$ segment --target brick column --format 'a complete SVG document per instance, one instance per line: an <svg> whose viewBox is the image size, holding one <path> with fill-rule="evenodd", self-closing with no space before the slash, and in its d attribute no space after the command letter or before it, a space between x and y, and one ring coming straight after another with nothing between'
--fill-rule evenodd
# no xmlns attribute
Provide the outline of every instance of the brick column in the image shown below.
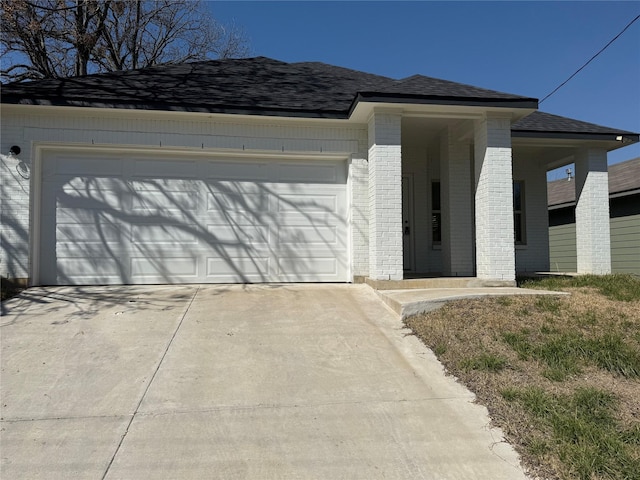
<svg viewBox="0 0 640 480"><path fill-rule="evenodd" d="M368 123L369 159L369 277L374 280L399 280L403 278L402 216L401 157L401 114L393 112L374 112Z"/></svg>
<svg viewBox="0 0 640 480"><path fill-rule="evenodd" d="M450 129L442 135L440 151L441 158L440 171L441 181L442 249L443 274L447 276L473 276L474 274L472 192L471 146L469 141L455 141L452 137Z"/></svg>
<svg viewBox="0 0 640 480"><path fill-rule="evenodd" d="M576 179L576 231L577 265L578 274L604 274L611 273L611 258L607 156L606 151L599 149L580 150L575 158Z"/></svg>
<svg viewBox="0 0 640 480"><path fill-rule="evenodd" d="M512 161L510 119L502 116L486 114L484 119L476 121L474 146L475 154L475 207L476 257L477 277L483 280L515 283L515 260L513 200Z"/></svg>

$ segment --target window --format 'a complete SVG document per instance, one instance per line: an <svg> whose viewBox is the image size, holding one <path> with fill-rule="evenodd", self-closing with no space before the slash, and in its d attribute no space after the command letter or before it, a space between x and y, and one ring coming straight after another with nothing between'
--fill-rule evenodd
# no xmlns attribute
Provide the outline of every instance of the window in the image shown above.
<svg viewBox="0 0 640 480"><path fill-rule="evenodd" d="M442 230L441 219L441 209L440 186L440 181L433 181L431 187L431 198L432 220L432 245L441 245Z"/></svg>
<svg viewBox="0 0 640 480"><path fill-rule="evenodd" d="M513 181L513 196L514 218L514 227L515 245L526 245L526 228L524 204L525 199L524 186L524 181Z"/></svg>

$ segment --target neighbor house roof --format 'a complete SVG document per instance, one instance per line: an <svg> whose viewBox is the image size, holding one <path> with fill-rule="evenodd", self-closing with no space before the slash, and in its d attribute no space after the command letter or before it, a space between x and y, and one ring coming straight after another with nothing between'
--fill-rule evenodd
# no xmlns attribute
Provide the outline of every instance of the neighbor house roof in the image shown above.
<svg viewBox="0 0 640 480"><path fill-rule="evenodd" d="M142 69L61 79L51 79L5 85L2 92L1 103L159 110L332 118L348 118L353 105L359 101L406 103L425 103L500 106L537 108L537 99L530 98L417 75L399 80L317 62L287 63L263 57L256 58L215 60L180 64L169 64Z"/></svg>
<svg viewBox="0 0 640 480"><path fill-rule="evenodd" d="M640 191L640 157L613 165L608 168L609 178L609 196L615 196ZM549 207L570 206L575 203L576 198L575 191L575 180L562 179L553 181L548 183L547 190L548 203Z"/></svg>

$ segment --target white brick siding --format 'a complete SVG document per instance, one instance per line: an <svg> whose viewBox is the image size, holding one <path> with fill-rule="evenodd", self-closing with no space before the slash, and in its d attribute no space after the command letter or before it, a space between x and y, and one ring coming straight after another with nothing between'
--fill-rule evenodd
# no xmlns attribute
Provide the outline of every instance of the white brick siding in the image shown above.
<svg viewBox="0 0 640 480"><path fill-rule="evenodd" d="M476 215L476 255L477 277L481 279L507 281L515 281L515 260L512 185L512 166L510 120L511 119L487 114L484 119L475 122L475 167L476 189L475 195Z"/></svg>
<svg viewBox="0 0 640 480"><path fill-rule="evenodd" d="M30 153L29 143L25 142L22 128L3 120L2 125L0 149L0 276L11 278L28 278L29 265L30 183ZM16 158L7 155L12 145L19 145L23 151ZM28 168L26 172L21 170L22 165Z"/></svg>
<svg viewBox="0 0 640 480"><path fill-rule="evenodd" d="M365 155L355 155L351 163L350 174L351 196L352 200L351 211L351 226L352 244L351 242L353 276L364 277L368 276L369 272L369 238L368 234L369 210L369 177L367 160Z"/></svg>
<svg viewBox="0 0 640 480"><path fill-rule="evenodd" d="M451 137L450 132L445 132L441 138L441 194L442 228L442 254L443 274L447 276L474 276L473 237L473 212L471 178L471 145L467 142L456 142Z"/></svg>
<svg viewBox="0 0 640 480"><path fill-rule="evenodd" d="M607 155L605 150L596 149L580 150L575 158L576 178L576 231L577 265L578 273L606 274L611 272L610 222L609 217Z"/></svg>
<svg viewBox="0 0 640 480"><path fill-rule="evenodd" d="M398 280L403 278L402 213L402 202L401 179L402 172L401 155L401 115L389 113L376 113L369 122L369 276L375 280Z"/></svg>
<svg viewBox="0 0 640 480"><path fill-rule="evenodd" d="M321 122L264 118L239 120L233 117L143 112L121 112L105 110L38 108L38 113L30 114L31 109L3 106L1 128L0 199L2 211L2 221L0 227L0 275L15 278L27 278L30 272L29 259L31 220L30 190L37 187L34 171L31 180L20 177L16 170L17 160L5 156L12 144L23 148L19 158L28 163L35 162L35 146L43 144L100 148L104 147L143 148L180 151L227 152L231 154L312 155L316 158L328 155L351 159L349 177L352 196L350 200L352 275L366 275L368 268L368 230L366 225L368 200L366 153L367 131L364 125L346 125L340 122Z"/></svg>

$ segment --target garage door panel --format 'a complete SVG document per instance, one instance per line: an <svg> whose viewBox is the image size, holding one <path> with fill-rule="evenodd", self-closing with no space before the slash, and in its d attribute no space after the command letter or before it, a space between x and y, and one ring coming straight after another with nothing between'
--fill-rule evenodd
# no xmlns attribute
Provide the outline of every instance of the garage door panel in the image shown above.
<svg viewBox="0 0 640 480"><path fill-rule="evenodd" d="M323 276L335 276L338 272L338 265L336 259L332 257L309 257L296 256L292 257L283 257L279 258L278 263L279 273L289 279L294 279L300 276L316 275Z"/></svg>
<svg viewBox="0 0 640 480"><path fill-rule="evenodd" d="M73 243L58 243L55 254L58 260L65 258L70 258L81 259L86 258L90 264L92 258L103 258L126 259L129 254L129 250L125 242L119 242L105 243L101 242L89 243L83 243L75 242Z"/></svg>
<svg viewBox="0 0 640 480"><path fill-rule="evenodd" d="M89 259L84 258L58 258L58 263L59 277L67 277L71 279L80 277L89 278L95 276L101 279L105 279L109 277L116 279L122 279L122 275L124 271L124 267L118 259L110 256L93 256Z"/></svg>
<svg viewBox="0 0 640 480"><path fill-rule="evenodd" d="M335 247L339 245L339 237L337 227L333 226L293 226L289 227L278 227L278 244L283 245L307 245L313 247L320 247L324 246L331 247Z"/></svg>
<svg viewBox="0 0 640 480"><path fill-rule="evenodd" d="M131 175L134 179L143 178L157 179L166 177L174 179L195 178L199 177L195 160L181 160L177 161L172 159L161 160L157 159L138 159L131 160L130 166L131 170Z"/></svg>
<svg viewBox="0 0 640 480"><path fill-rule="evenodd" d="M89 225L98 224L102 225L119 224L120 222L119 218L125 216L116 209L106 211L98 209L88 208L83 209L65 208L57 208L57 216L55 213L55 202L52 216L55 222L57 217L57 224L84 224Z"/></svg>
<svg viewBox="0 0 640 480"><path fill-rule="evenodd" d="M114 224L78 223L72 223L68 224L58 223L56 230L56 237L58 242L75 244L84 243L113 243L122 242L125 233L120 225Z"/></svg>
<svg viewBox="0 0 640 480"><path fill-rule="evenodd" d="M250 257L242 256L231 256L224 258L219 258L211 257L207 258L207 268L206 275L208 279L216 279L229 282L236 281L269 281L270 264L271 260L268 256L255 256Z"/></svg>
<svg viewBox="0 0 640 480"><path fill-rule="evenodd" d="M267 181L270 176L270 169L268 163L257 161L255 162L241 161L226 162L222 161L211 161L206 163L204 168L205 172L205 178L213 180L232 180L245 181L251 183L263 181Z"/></svg>
<svg viewBox="0 0 640 480"><path fill-rule="evenodd" d="M221 209L217 211L213 210L209 210L202 216L207 225L213 227L222 225L243 226L251 225L258 226L267 226L274 221L274 215L266 211L264 212L258 212L238 211Z"/></svg>
<svg viewBox="0 0 640 480"><path fill-rule="evenodd" d="M277 202L277 212L296 212L305 213L328 212L337 212L337 195L316 195L311 198L307 195L301 194L294 195L289 194L278 197Z"/></svg>
<svg viewBox="0 0 640 480"><path fill-rule="evenodd" d="M265 226L247 225L233 225L219 224L217 225L208 225L207 229L214 241L222 243L224 245L230 245L249 246L255 248L268 248L269 244L269 228Z"/></svg>
<svg viewBox="0 0 640 480"><path fill-rule="evenodd" d="M148 224L140 224L131 226L131 242L135 244L153 245L157 244L162 245L166 244L174 246L178 248L190 244L198 244L198 239L194 233L197 229L197 226L187 225L176 225L164 224L160 225Z"/></svg>
<svg viewBox="0 0 640 480"><path fill-rule="evenodd" d="M99 163L114 162L102 172L119 172L111 178L92 175L91 169L73 178L79 158L68 164L64 158L57 160L56 168L67 173L55 175L43 182L41 261L43 283L152 283L320 281L346 281L348 273L345 163L334 162L212 161L203 158L182 160L137 157L125 160L100 156Z"/></svg>
<svg viewBox="0 0 640 480"><path fill-rule="evenodd" d="M212 212L229 211L236 211L254 213L260 213L268 210L268 196L265 192L255 193L227 193L217 192L215 193L207 192L207 211Z"/></svg>
<svg viewBox="0 0 640 480"><path fill-rule="evenodd" d="M315 184L320 183L336 183L338 179L339 170L336 165L331 163L323 165L321 164L295 163L278 164L278 182L309 183Z"/></svg>
<svg viewBox="0 0 640 480"><path fill-rule="evenodd" d="M196 212L198 203L198 194L193 192L169 191L147 190L145 191L138 191L132 195L131 206L131 210L137 214L154 213L165 211Z"/></svg>
<svg viewBox="0 0 640 480"><path fill-rule="evenodd" d="M171 257L165 256L153 259L147 257L135 258L130 258L132 277L140 277L147 276L164 278L166 281L170 281L175 276L188 276L196 279L198 271L197 263L197 258L187 257Z"/></svg>
<svg viewBox="0 0 640 480"><path fill-rule="evenodd" d="M59 192L56 198L57 206L61 208L92 209L104 210L109 208L123 210L126 206L126 192L121 190L93 189L85 190L66 188Z"/></svg>

